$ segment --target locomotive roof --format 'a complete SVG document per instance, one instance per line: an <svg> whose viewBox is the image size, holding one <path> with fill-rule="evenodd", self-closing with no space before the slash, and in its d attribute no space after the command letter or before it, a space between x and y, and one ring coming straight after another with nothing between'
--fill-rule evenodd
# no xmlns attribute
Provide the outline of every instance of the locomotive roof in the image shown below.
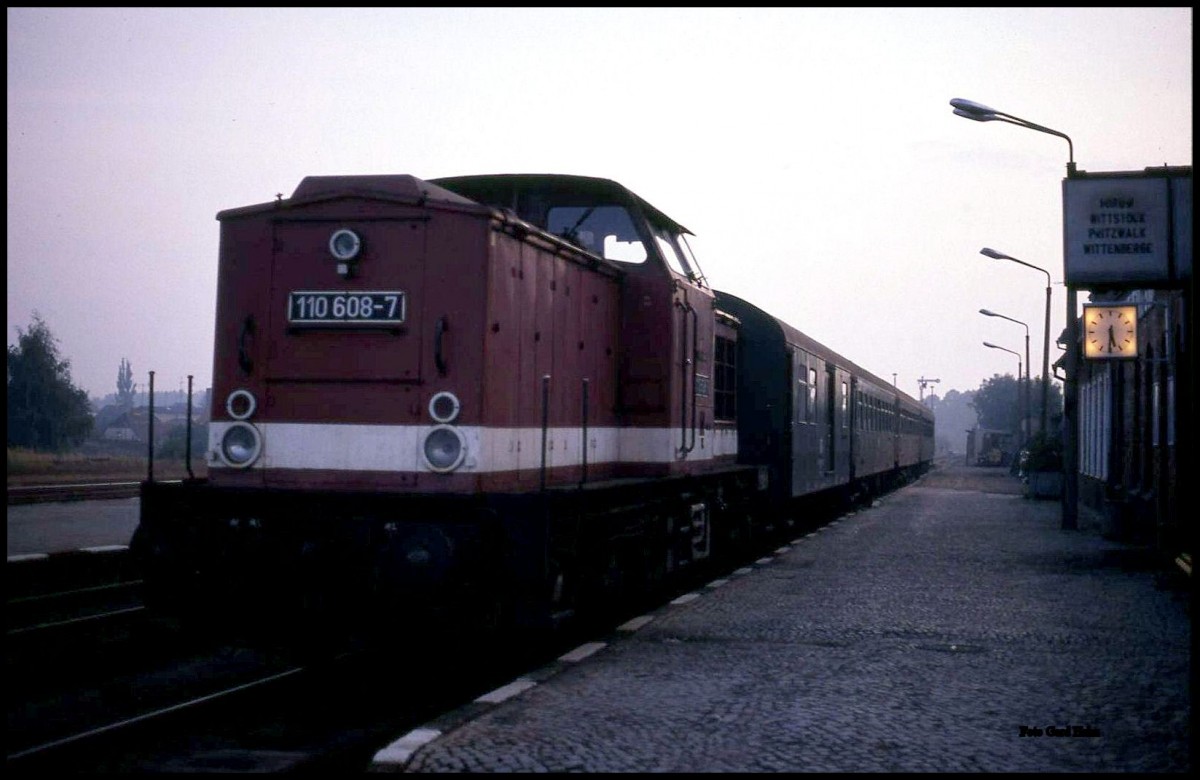
<svg viewBox="0 0 1200 780"><path fill-rule="evenodd" d="M527 220L521 208L524 195L542 192L560 194L574 193L607 196L615 202L630 201L635 203L657 223L676 232L691 234L691 231L618 182L603 178L564 174L490 174L486 175L469 175L429 179L431 183L465 195L475 201L501 208L508 208Z"/></svg>
<svg viewBox="0 0 1200 780"><path fill-rule="evenodd" d="M475 201L437 185L410 175L358 175L308 176L303 178L287 202L288 206L341 197L351 196L419 203L434 201L450 204L460 207L477 208L481 205ZM247 215L278 208L283 201L279 201L223 210L217 214L217 219Z"/></svg>
<svg viewBox="0 0 1200 780"><path fill-rule="evenodd" d="M517 206L524 196L540 193L607 197L616 202L634 202L654 221L677 232L692 234L688 229L621 184L610 179L562 174L501 174L446 177L424 180L408 174L382 175L306 176L286 202L291 206L340 197L353 196L421 203L432 201L468 208L481 206L507 209L526 220ZM223 210L217 213L217 220L250 215L279 208L284 201L277 201Z"/></svg>

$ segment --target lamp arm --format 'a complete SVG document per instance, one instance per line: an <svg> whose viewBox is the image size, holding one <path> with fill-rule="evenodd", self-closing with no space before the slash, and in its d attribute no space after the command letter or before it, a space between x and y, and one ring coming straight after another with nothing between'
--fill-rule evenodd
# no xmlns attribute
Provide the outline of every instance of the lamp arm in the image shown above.
<svg viewBox="0 0 1200 780"><path fill-rule="evenodd" d="M1073 152L1073 143L1069 136L1059 131L998 111L992 111L998 120L1035 130L1063 138L1067 141L1069 148L1069 162L1070 166L1074 167Z"/></svg>

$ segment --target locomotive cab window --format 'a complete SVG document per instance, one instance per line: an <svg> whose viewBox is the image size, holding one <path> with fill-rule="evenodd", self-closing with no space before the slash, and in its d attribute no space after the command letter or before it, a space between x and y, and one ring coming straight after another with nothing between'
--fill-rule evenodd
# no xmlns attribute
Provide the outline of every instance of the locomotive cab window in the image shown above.
<svg viewBox="0 0 1200 780"><path fill-rule="evenodd" d="M670 268L693 283L704 287L703 276L692 252L682 234L655 225L651 228L658 248Z"/></svg>
<svg viewBox="0 0 1200 780"><path fill-rule="evenodd" d="M689 279L694 278L692 274L683 264L680 256L678 252L667 236L657 229L655 229L654 234L655 242L661 254L669 267L676 273Z"/></svg>
<svg viewBox="0 0 1200 780"><path fill-rule="evenodd" d="M636 264L644 263L649 255L627 210L623 207L615 205L572 205L568 206L551 206L546 212L547 230L587 250L611 260Z"/></svg>
<svg viewBox="0 0 1200 780"><path fill-rule="evenodd" d="M676 236L676 242L684 258L684 261L691 271L693 275L693 281L702 286L707 286L707 282L697 260L688 240L684 233L678 233Z"/></svg>

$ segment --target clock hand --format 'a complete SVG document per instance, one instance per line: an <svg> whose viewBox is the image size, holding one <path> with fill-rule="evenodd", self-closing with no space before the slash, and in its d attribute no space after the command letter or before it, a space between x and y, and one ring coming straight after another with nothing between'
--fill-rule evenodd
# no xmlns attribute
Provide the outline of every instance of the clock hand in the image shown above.
<svg viewBox="0 0 1200 780"><path fill-rule="evenodd" d="M1115 339L1113 326L1111 324L1108 329L1109 335L1109 348L1116 348L1117 344Z"/></svg>

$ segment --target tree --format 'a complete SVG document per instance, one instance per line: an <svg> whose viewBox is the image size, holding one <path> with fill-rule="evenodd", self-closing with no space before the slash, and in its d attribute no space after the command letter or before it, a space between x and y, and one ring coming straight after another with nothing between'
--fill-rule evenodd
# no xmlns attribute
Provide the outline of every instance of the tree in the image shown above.
<svg viewBox="0 0 1200 780"><path fill-rule="evenodd" d="M974 397L974 391L961 392L951 389L942 397L935 395L927 397L928 406L935 413L935 432L938 451L965 453L967 449L967 431L976 427L978 423L978 415L971 403Z"/></svg>
<svg viewBox="0 0 1200 780"><path fill-rule="evenodd" d="M186 423L171 428L167 433L162 443L156 451L157 455L164 458L184 458L187 451L187 431ZM208 423L203 423L198 425L194 425L191 434L191 454L193 458L202 459L207 449L208 435Z"/></svg>
<svg viewBox="0 0 1200 780"><path fill-rule="evenodd" d="M1010 431L1019 436L1021 429L1020 385L1012 375L997 375L984 381L976 391L971 403L978 413L979 423L981 428Z"/></svg>
<svg viewBox="0 0 1200 780"><path fill-rule="evenodd" d="M1052 381L1047 384L1047 394L1048 412L1046 416L1048 433L1053 433L1059 431L1063 412L1063 400L1061 387ZM1041 419L1041 408L1042 394L1040 390L1041 384L1041 376L1034 376L1032 380L1031 401L1033 407L1030 412L1031 416L1035 421L1034 426L1036 430L1037 421Z"/></svg>
<svg viewBox="0 0 1200 780"><path fill-rule="evenodd" d="M74 386L71 379L69 361L60 359L56 340L41 317L35 312L28 331L18 329L18 343L7 347L7 445L50 451L62 451L81 443L91 432L93 421L86 392Z"/></svg>
<svg viewBox="0 0 1200 780"><path fill-rule="evenodd" d="M117 385L117 405L121 407L130 409L133 407L136 390L136 385L132 379L132 369L128 359L123 357L118 370Z"/></svg>

